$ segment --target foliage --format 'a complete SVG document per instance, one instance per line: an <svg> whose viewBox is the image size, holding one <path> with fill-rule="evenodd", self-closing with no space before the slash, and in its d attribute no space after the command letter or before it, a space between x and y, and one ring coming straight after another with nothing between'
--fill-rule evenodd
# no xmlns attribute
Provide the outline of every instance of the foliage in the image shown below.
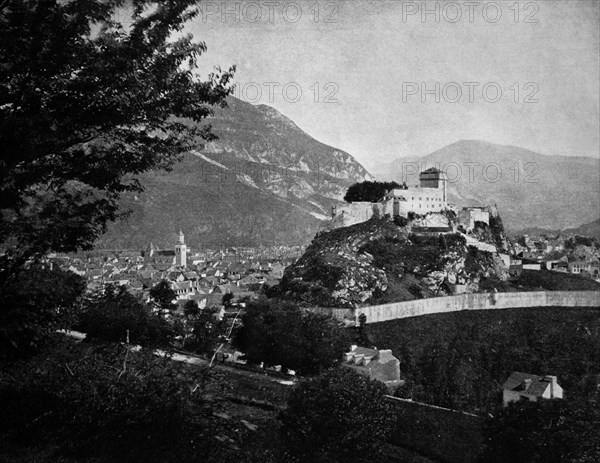
<svg viewBox="0 0 600 463"><path fill-rule="evenodd" d="M523 401L511 404L489 420L484 431L486 441L481 461L487 463L501 463L511 461L519 461L537 463L600 462L600 435L597 431L600 424L600 403L596 401L576 401L565 399L554 400L541 400L537 402Z"/></svg>
<svg viewBox="0 0 600 463"><path fill-rule="evenodd" d="M598 248L598 242L594 238L576 235L571 237L565 241L565 249L574 249L578 246L583 246L594 247Z"/></svg>
<svg viewBox="0 0 600 463"><path fill-rule="evenodd" d="M539 375L548 374L556 375L567 396L576 399L587 399L595 394L600 367L600 320L598 309L547 308L509 309L497 311L471 311L430 315L366 325L367 333L374 345L390 348L401 359L403 377L408 383L397 391L403 397L440 406L478 413L494 411L501 403L501 386L512 371L521 371Z"/></svg>
<svg viewBox="0 0 600 463"><path fill-rule="evenodd" d="M161 316L153 312L150 307L142 303L124 288L108 285L103 292L93 295L84 305L79 325L79 329L87 334L88 338L112 342L125 342L128 337L130 344L146 346L167 346L171 343L174 333L170 324Z"/></svg>
<svg viewBox="0 0 600 463"><path fill-rule="evenodd" d="M409 220L409 219L399 215L393 218L393 223L398 226L400 227L404 227L408 225L410 221Z"/></svg>
<svg viewBox="0 0 600 463"><path fill-rule="evenodd" d="M29 258L39 257L49 250L68 251L90 247L109 222L118 216L118 199L123 192L142 190L136 175L153 169L168 168L198 139L214 139L209 126L197 125L211 113L211 105L222 105L232 90L230 84L234 69L224 72L218 70L201 80L197 72L198 57L207 50L205 43L195 43L190 35L175 35L199 12L194 0L134 0L131 23L126 27L113 20L116 8L125 4L122 0L33 1L9 0L2 3L0 37L0 140L0 244L8 250L0 260L0 284L18 271ZM181 118L194 121L186 125Z"/></svg>
<svg viewBox="0 0 600 463"><path fill-rule="evenodd" d="M586 290L600 290L600 283L575 275L546 270L523 270L519 275L511 279L511 283L520 290L538 290L561 291Z"/></svg>
<svg viewBox="0 0 600 463"><path fill-rule="evenodd" d="M222 296L222 304L225 306L230 306L234 298L234 294L232 293L227 293Z"/></svg>
<svg viewBox="0 0 600 463"><path fill-rule="evenodd" d="M183 309L184 313L185 316L189 318L192 317L199 315L201 310L195 300L188 300L184 305Z"/></svg>
<svg viewBox="0 0 600 463"><path fill-rule="evenodd" d="M288 402L288 407L281 415L283 426L283 432L292 451L304 462L354 462L381 461L380 449L390 435L393 423L393 415L385 400L387 390L382 383L369 379L345 368L339 368L328 371L317 377L302 382L292 393Z"/></svg>
<svg viewBox="0 0 600 463"><path fill-rule="evenodd" d="M490 213L489 218L489 228L495 245L499 251L506 251L506 246L507 242L505 230L501 217L497 214Z"/></svg>
<svg viewBox="0 0 600 463"><path fill-rule="evenodd" d="M66 329L71 328L77 314L78 302L85 289L85 280L71 271L51 270L40 267L31 267L5 286L0 288L0 358L6 358L17 357L35 352L47 339L50 335L58 329Z"/></svg>
<svg viewBox="0 0 600 463"><path fill-rule="evenodd" d="M302 374L314 374L337 363L350 344L350 336L333 317L304 311L292 303L273 299L267 300L263 299L248 304L242 318L242 326L235 334L234 345L243 352L251 363L259 363L263 362L267 365L280 365L284 368L292 369Z"/></svg>
<svg viewBox="0 0 600 463"><path fill-rule="evenodd" d="M143 461L153 463L193 461L232 463L239 461L274 461L253 457L245 450L256 436L239 423L235 425L215 416L224 412L224 403L213 399L220 391L222 378L213 378L214 373L164 358L155 357L149 351L131 352L121 345L92 346L64 341L43 355L1 371L0 382L0 458L8 445L18 450L19 461L28 461L24 456L36 445L47 449L46 461L71 461L97 463Z"/></svg>
<svg viewBox="0 0 600 463"><path fill-rule="evenodd" d="M163 279L158 283L150 289L150 297L152 298L159 309L168 311L177 309L177 306L173 302L177 297L175 293L171 288L171 283L167 280Z"/></svg>
<svg viewBox="0 0 600 463"><path fill-rule="evenodd" d="M224 319L220 320L215 317L216 309L204 309L196 316L192 322L192 330L193 336L192 340L187 343L186 346L196 352L204 354L212 354L215 350L217 345L226 334L227 330L227 324Z"/></svg>
<svg viewBox="0 0 600 463"><path fill-rule="evenodd" d="M368 202L376 202L382 199L385 194L388 190L401 187L397 182L392 182L364 181L351 185L348 189L344 197L344 201L349 202L359 202L363 201Z"/></svg>

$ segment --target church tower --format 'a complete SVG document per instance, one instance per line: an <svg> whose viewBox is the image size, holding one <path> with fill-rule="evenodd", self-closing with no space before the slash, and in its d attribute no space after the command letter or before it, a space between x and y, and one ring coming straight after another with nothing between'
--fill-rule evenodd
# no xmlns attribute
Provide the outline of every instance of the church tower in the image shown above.
<svg viewBox="0 0 600 463"><path fill-rule="evenodd" d="M187 263L187 248L184 239L184 235L180 229L178 242L175 247L175 263L177 266L186 267Z"/></svg>

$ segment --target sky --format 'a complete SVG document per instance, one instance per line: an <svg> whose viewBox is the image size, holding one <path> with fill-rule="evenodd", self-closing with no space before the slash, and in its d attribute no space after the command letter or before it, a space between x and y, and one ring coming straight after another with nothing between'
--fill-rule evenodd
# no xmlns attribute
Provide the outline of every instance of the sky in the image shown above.
<svg viewBox="0 0 600 463"><path fill-rule="evenodd" d="M199 62L201 74L206 75L215 64L224 69L236 64L236 96L248 102L273 106L318 140L350 153L368 168L400 157L425 155L461 139L475 139L527 148L544 154L600 157L599 125L599 1L442 1L421 2L399 1L219 1L201 1L201 13L185 29L209 47Z"/></svg>

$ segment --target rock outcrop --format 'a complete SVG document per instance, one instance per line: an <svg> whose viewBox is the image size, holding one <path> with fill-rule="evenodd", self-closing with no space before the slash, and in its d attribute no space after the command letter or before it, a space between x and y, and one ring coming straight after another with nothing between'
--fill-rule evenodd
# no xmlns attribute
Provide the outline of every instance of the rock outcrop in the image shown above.
<svg viewBox="0 0 600 463"><path fill-rule="evenodd" d="M508 271L497 254L482 251L468 245L463 235L450 233L440 235L410 233L413 223L400 226L387 219L374 218L367 222L318 234L302 257L293 265L287 269L277 291L283 297L293 299L307 305L338 307L349 307L445 295L457 292L478 292L482 281L491 284L504 281L508 278Z"/></svg>

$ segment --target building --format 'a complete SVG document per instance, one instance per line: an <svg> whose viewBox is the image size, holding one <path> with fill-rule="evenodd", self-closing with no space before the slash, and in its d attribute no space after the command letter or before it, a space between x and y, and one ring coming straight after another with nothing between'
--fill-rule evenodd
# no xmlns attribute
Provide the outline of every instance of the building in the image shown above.
<svg viewBox="0 0 600 463"><path fill-rule="evenodd" d="M179 267L187 267L187 248L184 239L184 235L180 229L177 246L176 244L175 248L175 265Z"/></svg>
<svg viewBox="0 0 600 463"><path fill-rule="evenodd" d="M463 207L458 213L458 217L459 225L463 228L466 233L468 233L474 230L476 222L482 222L489 225L490 213L488 207Z"/></svg>
<svg viewBox="0 0 600 463"><path fill-rule="evenodd" d="M430 168L420 173L419 178L419 186L394 189L388 191L382 200L384 207L384 214L389 214L393 217L400 216L406 217L409 212L423 215L432 212L440 212L449 208L447 200L447 177L445 173L435 168Z"/></svg>
<svg viewBox="0 0 600 463"><path fill-rule="evenodd" d="M189 250L186 246L183 233L179 231L178 241L174 249L168 250L158 250L151 242L147 249L143 252L145 263L162 264L168 266L165 270L172 267L187 267L187 254Z"/></svg>
<svg viewBox="0 0 600 463"><path fill-rule="evenodd" d="M541 398L546 399L563 398L563 391L562 387L558 385L556 376L540 376L518 372L513 372L503 385L503 405L506 406L512 402L517 402L524 398L532 401L536 401Z"/></svg>
<svg viewBox="0 0 600 463"><path fill-rule="evenodd" d="M344 354L343 360L341 366L352 370L371 379L380 381L389 386L401 385L400 374L400 361L393 355L391 350L383 350L371 349L352 345L350 350Z"/></svg>
<svg viewBox="0 0 600 463"><path fill-rule="evenodd" d="M579 260L575 261L568 261L568 271L573 274L579 274L583 272L589 272L592 278L596 279L600 277L600 263L587 260Z"/></svg>

